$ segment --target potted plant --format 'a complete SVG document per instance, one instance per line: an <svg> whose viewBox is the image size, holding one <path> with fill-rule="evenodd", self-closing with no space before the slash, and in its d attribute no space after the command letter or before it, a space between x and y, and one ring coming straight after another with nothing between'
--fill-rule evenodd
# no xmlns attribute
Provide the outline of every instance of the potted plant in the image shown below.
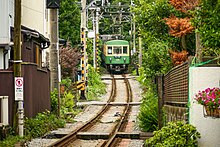
<svg viewBox="0 0 220 147"><path fill-rule="evenodd" d="M200 91L195 95L195 99L198 103L199 104L203 105L206 111L206 112L205 116L220 117L220 88L215 87L213 88L208 88L202 91Z"/></svg>

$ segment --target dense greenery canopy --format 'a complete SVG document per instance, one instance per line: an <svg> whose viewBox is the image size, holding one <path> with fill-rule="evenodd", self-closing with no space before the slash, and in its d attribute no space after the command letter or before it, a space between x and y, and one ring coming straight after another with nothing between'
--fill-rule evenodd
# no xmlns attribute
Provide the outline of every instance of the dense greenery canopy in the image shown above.
<svg viewBox="0 0 220 147"><path fill-rule="evenodd" d="M60 9L59 10L59 34L60 38L67 40L69 40L72 44L72 46L75 46L80 43L80 18L80 7L81 7L77 0L62 0L60 5L61 5Z"/></svg>
<svg viewBox="0 0 220 147"><path fill-rule="evenodd" d="M201 0L200 6L197 10L195 14L195 16L194 23L196 27L198 32L200 33L201 37L202 45L207 49L204 49L204 55L218 56L220 53L220 22L219 24L220 18L220 1L218 0Z"/></svg>

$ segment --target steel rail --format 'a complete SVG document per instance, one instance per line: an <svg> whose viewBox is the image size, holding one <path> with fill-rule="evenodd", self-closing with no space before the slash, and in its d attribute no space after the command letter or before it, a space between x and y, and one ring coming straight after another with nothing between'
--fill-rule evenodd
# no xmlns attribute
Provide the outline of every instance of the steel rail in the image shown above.
<svg viewBox="0 0 220 147"><path fill-rule="evenodd" d="M107 102L99 112L91 119L85 124L64 137L50 145L48 146L51 147L63 147L67 146L72 142L77 139L76 134L77 136L77 133L86 129L93 123L95 122L95 120L99 119L107 109L111 101L112 102L114 100L116 93L116 84L115 79L113 75L111 75L112 77L112 85L111 94L109 100Z"/></svg>
<svg viewBox="0 0 220 147"><path fill-rule="evenodd" d="M126 124L125 122L128 120L128 116L130 116L127 114L130 114L131 107L129 103L130 102L132 102L133 96L130 84L128 80L125 75L123 75L125 83L126 83L127 97L127 104L124 112L123 113L122 118L121 118L119 123L117 125L114 131L111 135L111 137L101 146L104 147L115 147L118 143L119 141L120 143L120 139L118 138L116 138L117 132L124 131Z"/></svg>

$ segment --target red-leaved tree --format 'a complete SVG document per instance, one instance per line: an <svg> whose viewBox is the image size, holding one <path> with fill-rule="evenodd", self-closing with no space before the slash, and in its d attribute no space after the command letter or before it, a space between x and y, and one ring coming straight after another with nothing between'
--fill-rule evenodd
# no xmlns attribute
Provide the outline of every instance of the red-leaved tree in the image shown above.
<svg viewBox="0 0 220 147"><path fill-rule="evenodd" d="M190 20L190 18L178 18L175 16L171 16L168 18L164 18L164 21L165 19L167 25L168 25L170 30L169 31L170 35L177 37L181 37L187 35L187 34L192 32L194 29L195 28L191 25Z"/></svg>
<svg viewBox="0 0 220 147"><path fill-rule="evenodd" d="M177 17L172 15L168 18L164 18L166 24L168 25L169 29L169 34L173 36L181 38L181 43L182 51L180 52L175 52L171 50L169 51L171 55L172 60L175 66L176 65L181 64L187 60L187 54L188 56L186 41L185 36L193 31L194 29L190 22L190 18L186 17L187 18L177 18ZM198 4L199 2L199 0L169 0L170 4L174 6L174 8L184 13L188 14L189 10L194 10Z"/></svg>
<svg viewBox="0 0 220 147"><path fill-rule="evenodd" d="M178 10L184 13L188 13L189 10L193 10L198 6L199 2L199 0L171 0L169 1L171 5L172 5Z"/></svg>
<svg viewBox="0 0 220 147"><path fill-rule="evenodd" d="M70 77L71 79L76 75L77 71L77 65L79 64L81 56L80 51L76 48L72 48L69 42L67 42L67 46L65 47L61 47L60 52L60 57L61 71L62 77Z"/></svg>

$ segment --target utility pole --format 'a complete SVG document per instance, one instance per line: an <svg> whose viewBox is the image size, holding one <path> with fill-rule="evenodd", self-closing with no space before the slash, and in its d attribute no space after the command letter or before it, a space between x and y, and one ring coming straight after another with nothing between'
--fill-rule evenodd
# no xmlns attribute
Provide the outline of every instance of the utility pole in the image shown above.
<svg viewBox="0 0 220 147"><path fill-rule="evenodd" d="M59 0L47 0L47 8L49 8L50 12L50 40L49 55L49 64L51 83L50 81L51 91L54 91L56 88L58 91L58 116L60 116L60 88L59 84L60 80L59 73L60 72L58 66L59 68L59 50L58 33L58 13L60 5Z"/></svg>
<svg viewBox="0 0 220 147"><path fill-rule="evenodd" d="M130 29L129 34L131 39L130 40L130 48L132 48L133 44L133 14L131 14L131 18ZM132 56L133 54L133 49L130 49L131 53Z"/></svg>
<svg viewBox="0 0 220 147"><path fill-rule="evenodd" d="M86 66L87 66L86 60L87 62L86 47L86 22L87 18L86 11L86 0L81 0L81 27L80 31L81 29L81 42L82 46L81 51L82 56L81 59L81 77L82 75L81 79L84 84L84 88L81 89L81 94L80 99L84 100L86 99L85 94L87 82L86 79L87 81L86 75L87 70Z"/></svg>
<svg viewBox="0 0 220 147"><path fill-rule="evenodd" d="M96 67L97 72L99 70L98 63L98 49L99 35L99 14L100 8L97 7L96 10L96 18L95 16L96 20L95 24L96 22L95 28L95 32L96 30L95 35L96 46L95 53L95 59L96 63L95 61Z"/></svg>
<svg viewBox="0 0 220 147"><path fill-rule="evenodd" d="M122 10L120 8L119 12L120 10L119 17L119 33L121 37L122 34L122 27L121 23L122 15ZM119 2L119 8L121 6L121 2Z"/></svg>
<svg viewBox="0 0 220 147"><path fill-rule="evenodd" d="M58 91L59 85L59 76L58 69L59 61L58 54L59 56L58 49L59 45L58 40L58 9L50 9L50 42L51 40L50 47L50 58L49 56L50 65L51 81L51 91L54 91L52 90L57 89Z"/></svg>
<svg viewBox="0 0 220 147"><path fill-rule="evenodd" d="M135 15L133 13L133 53L137 52L136 51L136 45L135 41L136 35L135 37L136 32L136 28L135 19Z"/></svg>
<svg viewBox="0 0 220 147"><path fill-rule="evenodd" d="M93 21L93 30L94 34L93 43L93 66L95 70L96 68L96 34L97 36L96 31L96 22L97 20L95 15L96 13L95 12L97 11L93 11L92 13Z"/></svg>
<svg viewBox="0 0 220 147"><path fill-rule="evenodd" d="M17 128L17 118L18 120L18 131L19 136L23 137L23 116L24 110L23 105L23 80L21 70L21 62L22 64L21 55L21 0L15 0L15 10L14 29L14 68L15 86L17 83L20 88L20 89L17 90L22 90L22 97L17 97L16 93L17 88L15 88L15 101L18 101L18 103L14 102L14 112L17 109L18 118L17 117L16 112L14 114L14 121L13 119L14 126L16 126Z"/></svg>
<svg viewBox="0 0 220 147"><path fill-rule="evenodd" d="M138 35L139 39L139 66L142 66L142 40L140 32L139 33Z"/></svg>

